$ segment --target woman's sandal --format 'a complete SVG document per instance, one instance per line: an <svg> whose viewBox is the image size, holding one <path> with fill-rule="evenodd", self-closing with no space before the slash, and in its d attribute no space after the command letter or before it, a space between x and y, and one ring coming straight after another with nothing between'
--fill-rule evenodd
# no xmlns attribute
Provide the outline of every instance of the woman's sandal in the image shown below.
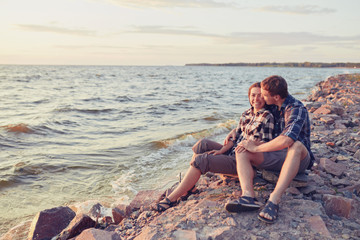
<svg viewBox="0 0 360 240"><path fill-rule="evenodd" d="M200 192L197 188L194 192L193 189L195 188L195 184L187 193L186 195L180 197L181 201L186 201L192 194L196 194Z"/></svg>
<svg viewBox="0 0 360 240"><path fill-rule="evenodd" d="M258 215L258 219L264 222L269 223L274 223L278 216L279 206L279 205L272 203L274 202L268 201L267 202L264 208L261 212L264 213L264 216L262 216ZM265 214L269 214L267 215L271 217L271 219L265 218Z"/></svg>
<svg viewBox="0 0 360 240"><path fill-rule="evenodd" d="M153 210L160 212L162 212L168 209L168 208L172 207L176 205L177 201L171 202L170 199L166 198L164 199L155 205L155 207L153 207ZM162 205L167 205L167 207L166 207Z"/></svg>

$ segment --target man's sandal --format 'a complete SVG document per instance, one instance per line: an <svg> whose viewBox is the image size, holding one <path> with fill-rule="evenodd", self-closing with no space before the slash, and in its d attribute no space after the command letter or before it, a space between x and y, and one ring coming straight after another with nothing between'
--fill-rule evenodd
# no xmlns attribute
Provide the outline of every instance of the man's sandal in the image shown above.
<svg viewBox="0 0 360 240"><path fill-rule="evenodd" d="M200 192L197 188L194 192L193 189L195 188L195 184L187 193L186 195L180 197L181 201L186 201L192 194L196 194Z"/></svg>
<svg viewBox="0 0 360 240"><path fill-rule="evenodd" d="M171 207L175 206L177 202L178 201L171 202L170 199L166 198L165 198L154 206L153 209L154 210L158 212L162 212L166 210Z"/></svg>
<svg viewBox="0 0 360 240"><path fill-rule="evenodd" d="M226 210L230 212L240 212L258 210L260 207L260 203L256 200L258 199L250 197L244 196L243 196L238 199L227 203L225 206Z"/></svg>
<svg viewBox="0 0 360 240"><path fill-rule="evenodd" d="M258 219L264 222L269 223L274 223L278 216L279 206L279 205L272 203L274 202L268 201L267 202L264 208L260 213L262 212L265 215L263 216L258 215ZM269 217L271 217L271 219L265 218L266 214L268 214Z"/></svg>

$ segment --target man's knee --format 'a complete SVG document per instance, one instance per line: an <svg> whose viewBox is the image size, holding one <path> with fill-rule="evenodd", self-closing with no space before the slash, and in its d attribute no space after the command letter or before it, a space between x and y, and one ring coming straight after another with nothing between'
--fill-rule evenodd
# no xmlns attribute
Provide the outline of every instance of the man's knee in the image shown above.
<svg viewBox="0 0 360 240"><path fill-rule="evenodd" d="M305 159L308 153L308 151L306 147L299 141L294 142L289 148L288 150L289 154L291 152L295 154L297 156L301 156L300 160L301 160Z"/></svg>

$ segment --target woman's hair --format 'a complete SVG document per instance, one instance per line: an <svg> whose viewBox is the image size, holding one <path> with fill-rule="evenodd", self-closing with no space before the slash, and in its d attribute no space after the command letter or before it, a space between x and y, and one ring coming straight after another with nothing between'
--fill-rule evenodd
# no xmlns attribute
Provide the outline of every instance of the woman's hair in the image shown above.
<svg viewBox="0 0 360 240"><path fill-rule="evenodd" d="M288 95L287 83L286 83L285 79L280 76L274 75L264 79L261 83L261 88L269 92L271 96L278 95L283 99L287 97Z"/></svg>
<svg viewBox="0 0 360 240"><path fill-rule="evenodd" d="M261 83L259 82L257 82L253 84L249 87L248 93L248 97L250 97L251 89L256 87L261 88Z"/></svg>

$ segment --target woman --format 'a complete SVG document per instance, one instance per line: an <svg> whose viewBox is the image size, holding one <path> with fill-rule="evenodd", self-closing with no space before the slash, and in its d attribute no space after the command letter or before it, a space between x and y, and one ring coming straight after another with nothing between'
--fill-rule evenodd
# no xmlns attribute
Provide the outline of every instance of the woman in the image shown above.
<svg viewBox="0 0 360 240"><path fill-rule="evenodd" d="M244 112L240 118L238 126L229 133L224 141L224 146L218 143L207 139L201 139L194 145L192 149L194 153L191 161L189 170L180 184L171 194L157 204L154 210L161 212L175 205L178 199L186 194L185 198L194 193L195 193L194 188L201 175L209 172L237 175L236 167L235 150L237 144L244 140L253 140L261 142L268 142L273 138L274 120L273 116L269 111L265 109L265 101L261 94L260 81L251 85L248 92L248 95L251 108Z"/></svg>

